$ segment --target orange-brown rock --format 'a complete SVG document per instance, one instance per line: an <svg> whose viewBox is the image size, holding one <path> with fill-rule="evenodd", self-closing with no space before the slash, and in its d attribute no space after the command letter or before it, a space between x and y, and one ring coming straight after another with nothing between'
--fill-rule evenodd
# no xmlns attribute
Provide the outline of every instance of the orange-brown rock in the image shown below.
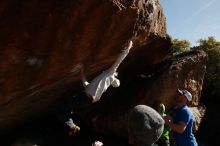
<svg viewBox="0 0 220 146"><path fill-rule="evenodd" d="M140 70L129 75L126 75L129 69L122 73L123 77L122 78L122 86L118 90L114 89L110 92L108 92L102 100L94 106L89 108L86 110L80 113L83 118L88 124L91 128L97 131L109 134L116 135L123 137L127 137L127 129L128 113L130 109L136 105L140 104L144 104L153 107L155 103L164 103L168 109L175 105L175 98L177 94L176 90L179 88L182 89L186 89L191 92L193 96L193 100L189 105L191 106L196 119L196 125L195 130L198 130L199 125L204 116L205 112L205 108L201 106L199 102L205 73L206 67L207 56L205 52L201 51L194 51L176 56L175 58L169 59L159 64L155 65L146 66ZM130 67L131 71L134 67Z"/></svg>
<svg viewBox="0 0 220 146"><path fill-rule="evenodd" d="M43 1L31 0L1 0L0 3L0 131L2 132L17 126L25 122L44 115L54 108L57 104L77 91L82 89L78 72L76 66L80 63L84 64L86 68L86 73L88 77L92 77L98 74L104 69L111 65L127 41L131 39L134 41L134 47L119 69L119 73L129 67L130 69L124 76L135 71L136 67L140 68L148 64L155 64L161 62L167 56L171 44L170 39L166 33L165 17L158 1L144 0L97 0L93 1L89 0L47 0Z"/></svg>

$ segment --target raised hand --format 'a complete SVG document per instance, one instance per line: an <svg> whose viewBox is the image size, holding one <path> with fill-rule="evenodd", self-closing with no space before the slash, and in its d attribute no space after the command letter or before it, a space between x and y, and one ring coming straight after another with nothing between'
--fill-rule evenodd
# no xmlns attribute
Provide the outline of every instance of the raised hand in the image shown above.
<svg viewBox="0 0 220 146"><path fill-rule="evenodd" d="M93 146L103 146L103 143L99 141L95 141L92 145Z"/></svg>
<svg viewBox="0 0 220 146"><path fill-rule="evenodd" d="M129 40L128 49L131 49L133 47L133 43L134 42L130 41Z"/></svg>

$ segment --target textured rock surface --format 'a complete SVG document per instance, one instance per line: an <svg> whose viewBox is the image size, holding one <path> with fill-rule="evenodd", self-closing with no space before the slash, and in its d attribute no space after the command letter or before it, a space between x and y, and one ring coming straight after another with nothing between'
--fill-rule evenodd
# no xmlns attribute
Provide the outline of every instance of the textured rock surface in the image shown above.
<svg viewBox="0 0 220 146"><path fill-rule="evenodd" d="M104 99L95 106L90 108L85 112L81 113L85 119L87 118L88 125L93 126L92 128L98 131L105 133L109 133L123 137L127 137L127 131L128 111L134 106L140 104L144 104L152 107L155 103L160 102L164 103L168 109L173 106L175 102L174 98L176 97L176 89L180 88L184 88L188 90L192 93L193 97L191 104L191 106L199 106L200 95L202 88L203 80L205 72L207 56L204 52L200 51L195 51L180 55L173 59L169 60L169 59L157 65L153 66L148 66L143 70L138 73L128 76L124 75L122 82L126 83L120 87L120 91L113 91L107 95L106 94L106 99ZM194 110L193 110L196 117L198 127L204 115L205 109L203 108L199 108ZM90 119L94 119L91 122Z"/></svg>
<svg viewBox="0 0 220 146"><path fill-rule="evenodd" d="M193 130L194 133L198 131L201 125L202 120L203 120L206 113L206 107L204 106L199 106L195 107L191 107L191 109L195 117L195 121L196 121L194 125Z"/></svg>
<svg viewBox="0 0 220 146"><path fill-rule="evenodd" d="M169 52L170 44L170 39L166 33L165 18L158 0L153 1L149 0L97 0L93 1L87 0L62 0L46 0L42 2L34 0L1 0L0 3L0 131L8 130L15 126L43 115L47 113L60 102L71 95L75 92L82 89L77 68L77 63L83 63L86 68L86 73L88 77L92 77L110 65L117 56L125 43L132 38L134 41L134 47L126 60L119 69L119 73L126 69L128 66L132 69L126 73L133 72L138 63L140 67L147 64L154 64L163 60Z"/></svg>

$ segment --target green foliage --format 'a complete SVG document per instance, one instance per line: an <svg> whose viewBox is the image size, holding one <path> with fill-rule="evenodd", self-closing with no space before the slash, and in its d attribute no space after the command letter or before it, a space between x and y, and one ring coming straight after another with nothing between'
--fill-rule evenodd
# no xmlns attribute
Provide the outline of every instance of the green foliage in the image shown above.
<svg viewBox="0 0 220 146"><path fill-rule="evenodd" d="M208 39L201 39L198 41L199 45L198 47L201 49L205 51L213 48L219 48L220 46L220 42L219 42L213 37L208 37Z"/></svg>
<svg viewBox="0 0 220 146"><path fill-rule="evenodd" d="M220 42L219 42L213 37L208 37L208 39L201 39L198 41L199 45L199 46L194 47L191 49L200 49L205 51L208 55L207 69L206 72L204 83L203 93L208 97L220 97Z"/></svg>
<svg viewBox="0 0 220 146"><path fill-rule="evenodd" d="M172 41L172 45L171 49L173 54L177 54L191 50L190 49L191 43L187 40L183 40L175 39L173 40Z"/></svg>

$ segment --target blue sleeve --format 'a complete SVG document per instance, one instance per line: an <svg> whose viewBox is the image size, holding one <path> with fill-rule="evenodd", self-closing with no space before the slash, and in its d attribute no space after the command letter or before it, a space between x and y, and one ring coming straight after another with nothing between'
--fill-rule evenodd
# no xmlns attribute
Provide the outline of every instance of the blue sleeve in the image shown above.
<svg viewBox="0 0 220 146"><path fill-rule="evenodd" d="M181 113L180 118L180 122L184 122L184 123L188 124L190 120L190 115L188 111L186 110L188 109L185 109L181 110L181 111L180 115Z"/></svg>

